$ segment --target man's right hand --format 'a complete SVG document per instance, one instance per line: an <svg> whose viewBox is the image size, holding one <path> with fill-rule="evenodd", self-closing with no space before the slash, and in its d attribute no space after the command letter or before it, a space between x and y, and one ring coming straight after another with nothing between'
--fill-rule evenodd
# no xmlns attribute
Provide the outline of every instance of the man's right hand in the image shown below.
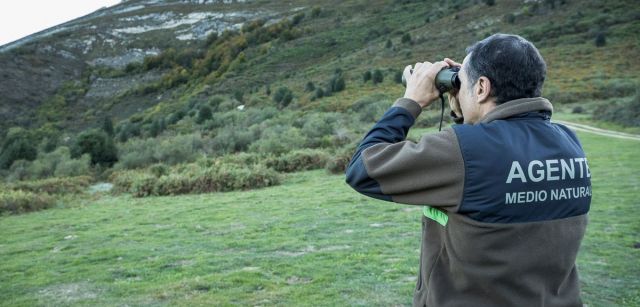
<svg viewBox="0 0 640 307"><path fill-rule="evenodd" d="M427 62L417 63L413 68L413 73L410 73L411 65L407 66L404 71L404 75L407 82L404 98L410 99L418 103L423 108L428 106L439 97L439 92L435 84L435 77L439 71L448 66L448 64L444 62L437 62L433 63Z"/></svg>

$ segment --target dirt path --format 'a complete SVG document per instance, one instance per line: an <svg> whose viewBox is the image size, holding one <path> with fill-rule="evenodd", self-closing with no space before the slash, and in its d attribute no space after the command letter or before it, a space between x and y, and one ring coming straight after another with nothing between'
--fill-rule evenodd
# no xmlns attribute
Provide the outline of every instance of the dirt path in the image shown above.
<svg viewBox="0 0 640 307"><path fill-rule="evenodd" d="M591 133L599 135L617 138L633 140L640 141L640 135L629 134L610 130L602 129L586 125L569 122L558 120L554 120L552 121L564 125L574 130L579 131Z"/></svg>

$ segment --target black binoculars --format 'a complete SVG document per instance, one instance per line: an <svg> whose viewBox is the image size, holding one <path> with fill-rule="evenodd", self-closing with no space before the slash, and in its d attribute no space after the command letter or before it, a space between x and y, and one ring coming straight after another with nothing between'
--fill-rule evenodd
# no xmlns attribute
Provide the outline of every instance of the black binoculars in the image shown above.
<svg viewBox="0 0 640 307"><path fill-rule="evenodd" d="M448 92L454 89L458 90L460 87L460 80L458 76L459 67L452 67L448 68L443 68L436 76L435 81L437 89L442 93ZM406 79L404 75L402 77L402 83L406 88ZM411 75L413 72L413 68L410 71Z"/></svg>

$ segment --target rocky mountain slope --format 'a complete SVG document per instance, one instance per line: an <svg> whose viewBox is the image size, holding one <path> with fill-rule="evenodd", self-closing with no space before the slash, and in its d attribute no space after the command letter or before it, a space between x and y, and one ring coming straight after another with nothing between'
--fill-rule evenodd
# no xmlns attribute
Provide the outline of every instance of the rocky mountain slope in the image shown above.
<svg viewBox="0 0 640 307"><path fill-rule="evenodd" d="M439 2L400 0L351 1L183 0L129 0L0 47L0 131L12 126L38 128L71 133L100 124L101 119L108 115L118 122L132 117L148 119L159 114L165 116L185 105L197 103L203 97L221 95L241 104L271 103L271 87L285 86L292 89L296 107L312 111L340 111L348 107L359 97L372 92L395 93L401 91L392 80L399 69L418 60L436 60L448 55L461 60L466 46L492 33L503 32L520 34L536 43L548 62L549 70L545 94L561 102L573 102L583 99L602 99L612 95L629 95L638 83L640 11L634 1L516 0L492 1L455 1ZM326 86L337 71L347 80L346 90L335 96L320 99L304 90L307 83ZM385 82L374 88L362 82L362 72L379 68L387 77Z"/></svg>
<svg viewBox="0 0 640 307"><path fill-rule="evenodd" d="M220 34L227 30L239 30L243 24L257 19L274 22L304 8L299 6L263 3L256 5L256 1L210 0L129 0L117 5L99 10L93 13L32 35L12 43L0 47L0 121L4 129L8 123L26 126L41 124L33 120L38 107L54 94L66 83L90 83L85 96L76 98L88 101L70 101L81 109L83 103L89 107L100 100L126 91L139 83L156 79L161 76L155 72L146 75L117 79L101 78L93 71L100 69L122 69L131 63L141 63L145 57L156 55L168 48L185 48L201 43L212 33Z"/></svg>

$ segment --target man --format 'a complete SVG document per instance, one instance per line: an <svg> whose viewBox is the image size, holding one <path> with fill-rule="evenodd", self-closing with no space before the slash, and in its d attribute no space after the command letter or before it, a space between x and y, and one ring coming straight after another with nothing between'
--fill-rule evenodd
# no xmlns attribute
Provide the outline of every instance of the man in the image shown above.
<svg viewBox="0 0 640 307"><path fill-rule="evenodd" d="M404 98L398 99L362 140L347 169L347 182L360 193L376 198L410 205L424 205L422 244L419 275L414 295L414 306L582 306L575 260L586 227L591 198L590 174L585 155L575 134L564 126L551 123L552 104L540 96L546 73L546 65L535 46L520 36L495 34L469 47L462 65L448 59L434 63L416 63L413 74L406 68L407 87ZM424 135L418 143L404 141L408 131L421 111L440 96L433 79L442 68L459 66L460 90L450 94L450 104L456 125L440 132Z"/></svg>

